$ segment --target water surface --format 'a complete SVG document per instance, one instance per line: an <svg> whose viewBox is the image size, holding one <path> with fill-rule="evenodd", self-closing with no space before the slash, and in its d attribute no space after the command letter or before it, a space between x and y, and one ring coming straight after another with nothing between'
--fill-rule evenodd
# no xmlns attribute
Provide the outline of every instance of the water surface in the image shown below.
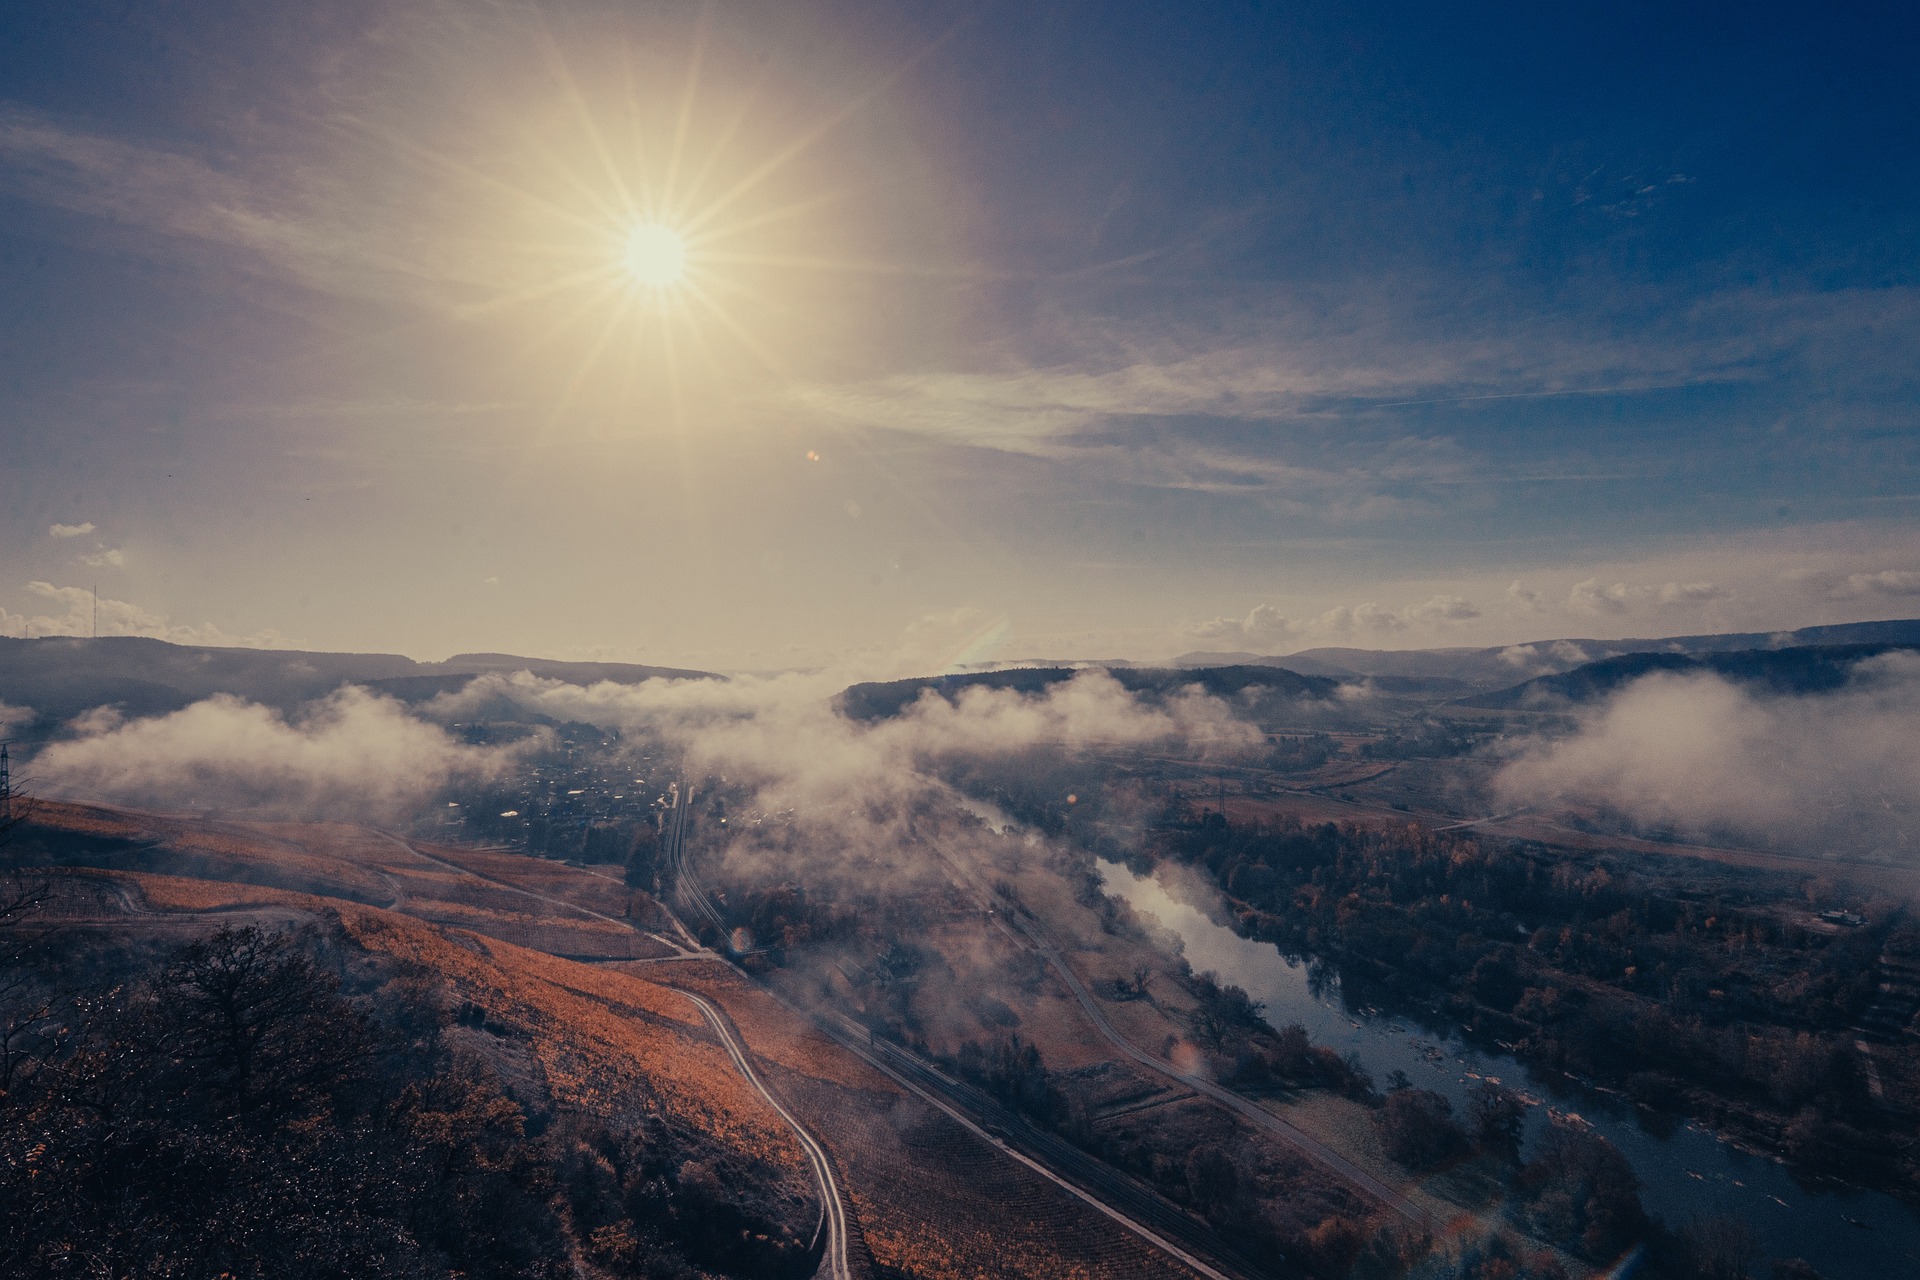
<svg viewBox="0 0 1920 1280"><path fill-rule="evenodd" d="M1920 1275L1920 1216L1884 1193L1803 1188L1778 1162L1741 1151L1696 1125L1682 1125L1661 1136L1644 1129L1632 1108L1605 1093L1536 1075L1511 1055L1477 1049L1452 1032L1425 1028L1405 1017L1349 1004L1336 977L1285 957L1275 946L1239 936L1169 890L1156 878L1137 876L1122 864L1101 860L1097 864L1109 890L1180 938L1186 958L1196 972L1210 971L1264 1003L1267 1021L1276 1026L1297 1022L1307 1029L1315 1043L1358 1056L1382 1087L1389 1071L1403 1070L1417 1086L1445 1093L1464 1116L1469 1088L1482 1079L1492 1079L1537 1101L1529 1114L1528 1141L1545 1128L1548 1107L1576 1114L1615 1145L1632 1164L1643 1184L1642 1198L1648 1209L1676 1227L1695 1214L1736 1213L1755 1227L1769 1258L1802 1257L1832 1280L1887 1280Z"/></svg>

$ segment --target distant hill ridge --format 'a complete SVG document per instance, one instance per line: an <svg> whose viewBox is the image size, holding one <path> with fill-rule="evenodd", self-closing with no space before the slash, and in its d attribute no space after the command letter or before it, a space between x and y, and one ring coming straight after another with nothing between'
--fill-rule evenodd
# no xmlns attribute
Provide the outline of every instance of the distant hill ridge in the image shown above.
<svg viewBox="0 0 1920 1280"><path fill-rule="evenodd" d="M1193 652L1174 659L1174 665L1188 667L1227 665L1279 666L1302 673L1350 680L1363 677L1455 678L1489 691L1513 685L1516 679L1572 670L1587 663L1638 653L1701 654L1842 645L1920 645L1920 620L1905 619L1818 626L1783 632L1733 633L1611 640L1579 638L1552 639L1507 646L1397 650L1321 647L1273 657L1239 653Z"/></svg>
<svg viewBox="0 0 1920 1280"><path fill-rule="evenodd" d="M1701 654L1631 653L1587 664L1570 671L1539 677L1504 690L1461 700L1458 705L1495 710L1551 709L1585 704L1607 696L1634 680L1655 673L1710 673L1741 685L1778 695L1800 695L1835 691L1853 677L1858 662L1886 653L1920 651L1920 644L1853 644L1808 646Z"/></svg>
<svg viewBox="0 0 1920 1280"><path fill-rule="evenodd" d="M285 710L328 694L344 684L366 685L407 701L458 690L477 675L521 671L569 683L637 683L652 678L716 678L709 672L621 663L555 661L489 653L461 654L442 662L419 662L401 655L338 653L187 646L146 637L50 637L31 639L0 638L0 703L34 708L44 721L66 719L99 705L119 705L130 716L164 714L221 692Z"/></svg>

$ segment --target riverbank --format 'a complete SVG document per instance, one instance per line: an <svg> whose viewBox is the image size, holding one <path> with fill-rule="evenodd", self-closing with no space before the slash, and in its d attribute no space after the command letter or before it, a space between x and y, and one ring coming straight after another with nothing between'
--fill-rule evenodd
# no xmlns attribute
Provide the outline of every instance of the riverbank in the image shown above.
<svg viewBox="0 0 1920 1280"><path fill-rule="evenodd" d="M1675 1122L1649 1131L1628 1099L1601 1094L1561 1075L1537 1071L1511 1054L1483 1046L1444 1026L1444 1013L1426 1010L1419 1019L1376 1007L1369 999L1351 1000L1334 967L1314 969L1283 956L1274 946L1238 934L1196 905L1191 880L1178 876L1173 886L1104 861L1098 865L1109 889L1142 917L1173 937L1195 972L1211 971L1263 1003L1270 1023L1300 1022L1318 1043L1357 1056L1378 1079L1399 1069L1421 1087L1437 1090L1464 1109L1471 1086L1489 1078L1523 1090L1530 1100L1525 1141L1537 1141L1551 1109L1576 1116L1617 1147L1635 1169L1647 1208L1675 1226L1698 1214L1731 1213L1752 1224L1769 1257L1822 1259L1819 1270L1831 1280L1880 1280L1889 1275L1920 1274L1920 1216L1889 1194L1798 1181L1784 1165L1721 1140L1698 1123ZM1337 1100L1311 1101L1309 1109L1338 1114ZM1349 1123L1349 1141L1357 1151L1364 1142Z"/></svg>

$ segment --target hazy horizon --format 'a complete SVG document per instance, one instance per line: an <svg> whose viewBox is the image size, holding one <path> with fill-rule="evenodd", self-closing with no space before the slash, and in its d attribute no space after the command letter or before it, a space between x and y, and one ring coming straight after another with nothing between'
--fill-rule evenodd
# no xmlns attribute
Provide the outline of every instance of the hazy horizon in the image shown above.
<svg viewBox="0 0 1920 1280"><path fill-rule="evenodd" d="M1278 654L1329 644L1397 648L1780 629L1901 615L1920 594L1920 474L1911 448L1917 307L1911 13L1744 10L1738 23L1651 6L1447 15L1386 3L1287 15L1127 4L1019 9L853 3L467 6L349 0L270 15L224 4L164 17L78 4L0 19L0 358L9 467L0 527L0 635L86 633L97 586L101 634L431 655L474 650L741 670L859 662L878 670L1046 655L1153 660L1200 648ZM657 231L670 262L634 258Z"/></svg>

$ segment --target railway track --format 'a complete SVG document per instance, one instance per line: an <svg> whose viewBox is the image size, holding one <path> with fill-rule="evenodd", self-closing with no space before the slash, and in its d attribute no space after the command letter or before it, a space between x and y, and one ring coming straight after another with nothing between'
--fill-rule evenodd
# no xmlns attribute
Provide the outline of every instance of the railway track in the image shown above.
<svg viewBox="0 0 1920 1280"><path fill-rule="evenodd" d="M672 878L671 899L700 921L712 927L725 938L727 932L724 920L712 904L708 893L686 853L686 838L693 793L691 783L682 788L676 785L674 806L670 810L665 832L668 867Z"/></svg>
<svg viewBox="0 0 1920 1280"><path fill-rule="evenodd" d="M1420 1230L1434 1231L1437 1225L1420 1207L1337 1152L1256 1103L1197 1074L1184 1072L1128 1041L1097 1006L1095 999L1050 941L1034 934L1021 922L1008 923L1006 912L994 913L1002 928L1039 954L1061 978L1102 1036L1131 1060L1164 1078L1202 1094L1279 1140L1368 1197L1374 1199Z"/></svg>
<svg viewBox="0 0 1920 1280"><path fill-rule="evenodd" d="M1265 1265L1240 1255L1222 1243L1210 1227L1149 1189L1052 1133L1039 1129L976 1088L950 1076L900 1046L877 1036L845 1016L797 1010L831 1039L961 1125L966 1130L1210 1280L1248 1280L1280 1274L1280 1257Z"/></svg>
<svg viewBox="0 0 1920 1280"><path fill-rule="evenodd" d="M1251 1280L1276 1274L1279 1258L1267 1267L1237 1255L1204 1223L1131 1178L1053 1134L1037 1128L979 1090L953 1078L902 1047L871 1035L868 1029L841 1014L800 1007L771 988L756 982L757 986L848 1051L963 1126L966 1130L1210 1280ZM667 858L674 880L673 899L726 936L726 923L712 904L687 852L685 811L691 795L690 787L671 812ZM714 955L749 981L755 981L722 955Z"/></svg>

